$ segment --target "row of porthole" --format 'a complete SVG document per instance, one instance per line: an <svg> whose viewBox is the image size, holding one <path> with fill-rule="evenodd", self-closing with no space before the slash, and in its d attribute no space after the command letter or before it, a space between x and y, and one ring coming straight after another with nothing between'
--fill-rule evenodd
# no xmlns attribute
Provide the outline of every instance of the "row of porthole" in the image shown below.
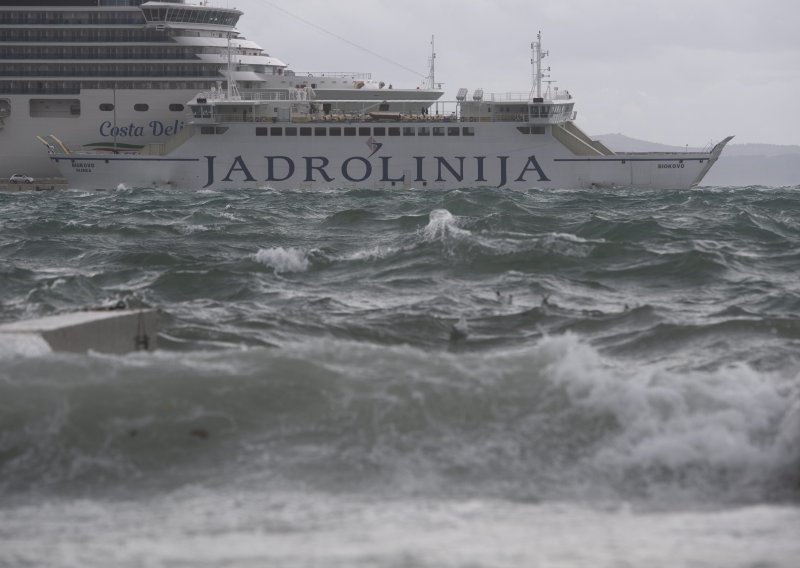
<svg viewBox="0 0 800 568"><path fill-rule="evenodd" d="M142 103L138 103L134 105L134 111L145 112L149 110L149 105ZM99 110L109 112L114 110L114 104L110 103L103 103L99 105ZM169 110L175 112L180 112L184 111L184 104L169 104Z"/></svg>

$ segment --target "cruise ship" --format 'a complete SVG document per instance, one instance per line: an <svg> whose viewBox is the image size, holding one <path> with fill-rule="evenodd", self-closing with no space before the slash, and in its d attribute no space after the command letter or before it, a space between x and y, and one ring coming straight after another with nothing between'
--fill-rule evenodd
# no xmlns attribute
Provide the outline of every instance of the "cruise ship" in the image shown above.
<svg viewBox="0 0 800 568"><path fill-rule="evenodd" d="M0 181L18 172L38 179L60 175L35 138L38 132L57 132L73 146L87 150L110 148L137 151L153 143L163 142L181 131L187 123L186 103L200 92L227 91L229 75L242 93L261 98L284 92L311 93L318 99L380 102L383 109L394 110L395 101L414 100L434 102L444 93L432 80L416 88L399 88L360 72L307 73L291 71L286 64L238 32L236 26L243 12L235 8L221 7L209 1L161 0L0 0Z"/></svg>

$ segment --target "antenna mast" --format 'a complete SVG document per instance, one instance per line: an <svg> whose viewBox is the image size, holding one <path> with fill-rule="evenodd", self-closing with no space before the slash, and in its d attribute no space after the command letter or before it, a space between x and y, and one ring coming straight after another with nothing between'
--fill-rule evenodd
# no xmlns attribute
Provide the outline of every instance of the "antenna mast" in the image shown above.
<svg viewBox="0 0 800 568"><path fill-rule="evenodd" d="M435 61L436 57L435 48L435 36L431 35L431 55L429 59L429 89L436 89L435 76Z"/></svg>
<svg viewBox="0 0 800 568"><path fill-rule="evenodd" d="M542 95L542 80L545 76L542 67L542 60L549 55L549 51L542 51L541 31L539 31L537 35L537 41L531 44L532 53L532 57L531 61L533 69L533 89L535 89L536 97L541 99Z"/></svg>

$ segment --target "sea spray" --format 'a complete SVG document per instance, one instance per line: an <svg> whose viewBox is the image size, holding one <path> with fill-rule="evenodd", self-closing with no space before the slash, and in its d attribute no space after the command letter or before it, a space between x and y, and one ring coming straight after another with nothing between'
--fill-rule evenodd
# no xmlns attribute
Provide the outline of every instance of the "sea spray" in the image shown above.
<svg viewBox="0 0 800 568"><path fill-rule="evenodd" d="M305 272L308 268L310 264L306 252L294 247L286 249L282 247L277 247L268 249L260 249L254 256L255 260L273 269L276 274L287 272Z"/></svg>

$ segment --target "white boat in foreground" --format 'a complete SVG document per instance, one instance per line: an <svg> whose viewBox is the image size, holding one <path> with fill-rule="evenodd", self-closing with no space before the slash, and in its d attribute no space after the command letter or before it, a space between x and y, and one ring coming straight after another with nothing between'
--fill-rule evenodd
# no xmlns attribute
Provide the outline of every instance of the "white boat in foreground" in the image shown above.
<svg viewBox="0 0 800 568"><path fill-rule="evenodd" d="M549 90L542 93L541 40L533 44L535 61L534 88L526 95L484 96L480 89L471 95L461 88L456 101L433 103L429 100L392 101L391 109L385 101L317 100L312 92L295 89L253 96L240 95L232 82L226 93L218 90L198 95L186 104L191 114L188 126L165 143L151 144L133 154L114 148L101 152L73 152L57 138L43 139L57 167L73 189L112 189L121 186L193 189L274 188L440 188L487 187L516 189L622 187L678 189L698 186L732 137L728 137L704 152L616 153L589 137L575 123L575 101L567 91Z"/></svg>

